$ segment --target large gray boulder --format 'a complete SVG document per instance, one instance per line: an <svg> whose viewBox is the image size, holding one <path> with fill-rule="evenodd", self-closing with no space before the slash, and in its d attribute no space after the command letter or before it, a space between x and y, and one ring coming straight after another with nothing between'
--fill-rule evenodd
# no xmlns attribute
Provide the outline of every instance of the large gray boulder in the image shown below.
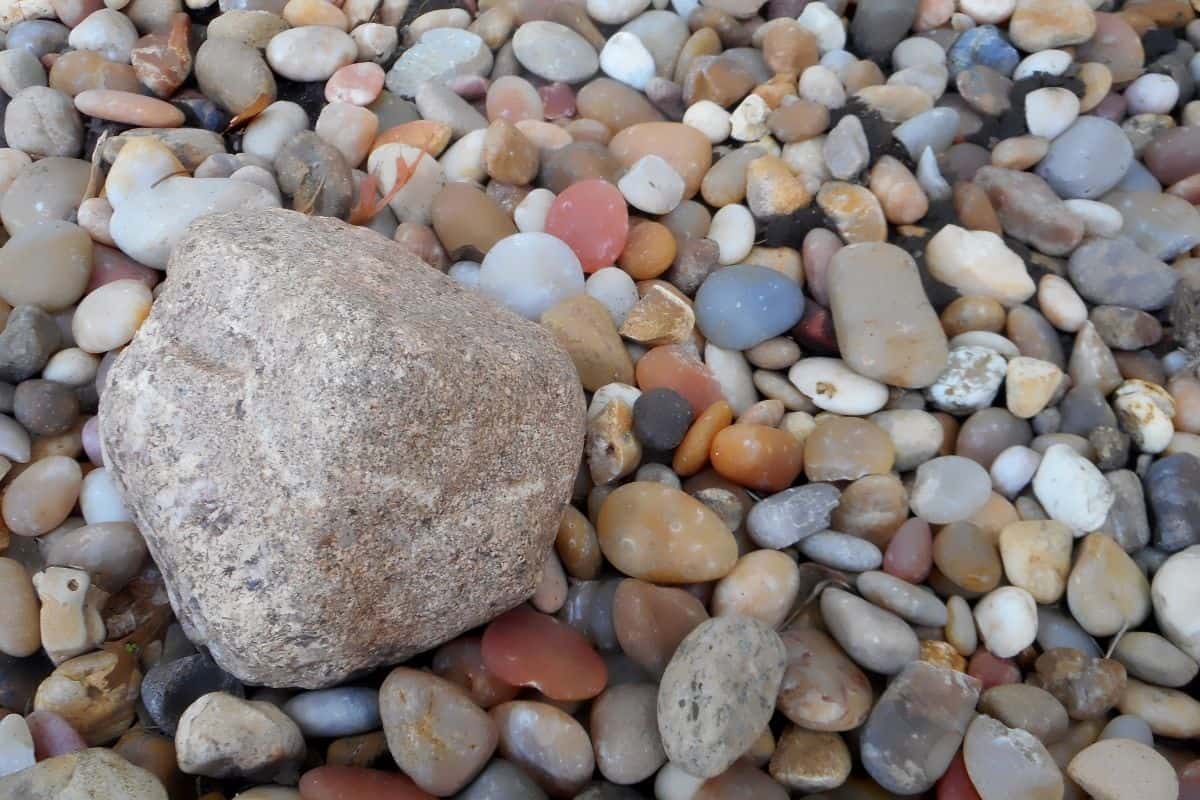
<svg viewBox="0 0 1200 800"><path fill-rule="evenodd" d="M453 282L378 234L337 221L277 209L206 216L193 225L170 259L167 281L145 324L114 365L102 395L99 424L107 463L168 584L171 602L189 637L208 648L219 665L247 683L317 688L430 648L522 602L533 592L578 467L584 433L582 392L571 361L541 329Z"/></svg>

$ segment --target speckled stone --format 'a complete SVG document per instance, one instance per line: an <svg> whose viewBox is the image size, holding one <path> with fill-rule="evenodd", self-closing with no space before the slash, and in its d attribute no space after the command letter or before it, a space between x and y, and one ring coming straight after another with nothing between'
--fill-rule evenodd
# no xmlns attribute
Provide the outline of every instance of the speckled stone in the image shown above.
<svg viewBox="0 0 1200 800"><path fill-rule="evenodd" d="M420 652L496 616L533 593L578 465L583 437L583 407L578 380L568 358L545 334L413 259L402 247L334 220L278 211L209 216L192 227L171 258L171 276L146 323L110 373L99 416L108 468L155 554L190 639L209 648L218 664L247 683L318 688L343 681L347 675ZM309 456L270 476L246 482L242 464L271 457L257 451L267 441L272 452L305 452ZM431 515L423 503L381 503L401 486L416 499L432 479L442 500L461 511ZM494 368L486 381L457 354L465 338ZM480 451L450 431L486 431L505 431ZM235 396L228 392L228 375L243 368L262 377ZM323 348L292 348L328 325L339 331ZM186 384L189 403L206 412L179 416L175 388ZM487 507L490 543L478 541L476 514ZM356 614L330 617L327 604L355 603ZM322 556L336 544L346 559L336 568ZM353 539L337 543L351 516L358 518ZM406 407L404 423L376 409ZM323 410L340 395L344 413L329 415ZM418 372L397 369L420 354ZM321 374L322 392L310 391L314 374ZM499 402L501 384L514 405ZM273 491L293 499L272 504ZM420 374L419 389L404 377ZM337 316L323 323L320 308ZM402 400L415 389L421 400Z"/></svg>

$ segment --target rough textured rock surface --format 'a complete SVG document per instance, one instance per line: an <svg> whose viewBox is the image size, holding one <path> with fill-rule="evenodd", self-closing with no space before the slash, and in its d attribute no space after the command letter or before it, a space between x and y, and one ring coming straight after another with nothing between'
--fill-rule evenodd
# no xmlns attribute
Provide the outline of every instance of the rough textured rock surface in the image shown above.
<svg viewBox="0 0 1200 800"><path fill-rule="evenodd" d="M207 646L220 666L248 683L314 688L334 684L353 674L427 649L516 605L533 593L578 465L584 433L582 395L571 362L546 333L422 264L396 243L338 221L282 211L212 215L193 225L169 262L169 279L148 320L112 369L99 412L108 465L169 584L171 601L190 638Z"/></svg>

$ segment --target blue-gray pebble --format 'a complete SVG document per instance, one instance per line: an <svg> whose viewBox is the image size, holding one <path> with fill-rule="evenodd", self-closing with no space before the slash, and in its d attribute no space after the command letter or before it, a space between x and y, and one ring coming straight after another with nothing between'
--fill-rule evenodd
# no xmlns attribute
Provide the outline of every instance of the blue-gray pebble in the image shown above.
<svg viewBox="0 0 1200 800"><path fill-rule="evenodd" d="M1200 542L1200 460L1189 453L1175 453L1154 463L1146 474L1146 492L1154 518L1154 545L1164 552L1173 553Z"/></svg>
<svg viewBox="0 0 1200 800"><path fill-rule="evenodd" d="M1123 225L1121 234L1130 238L1142 249L1159 259L1168 260L1185 253L1200 242L1200 213L1186 199L1174 195L1151 191L1132 192L1124 191L1113 191L1104 197L1103 201L1111 205L1123 214Z"/></svg>
<svg viewBox="0 0 1200 800"><path fill-rule="evenodd" d="M992 25L985 25L969 29L961 34L948 51L947 58L951 77L955 77L960 72L976 64L987 66L1006 76L1010 76L1020 60L1020 55L1014 46L1010 44L998 28Z"/></svg>
<svg viewBox="0 0 1200 800"><path fill-rule="evenodd" d="M1134 159L1133 147L1124 131L1116 124L1104 118L1088 115L1079 118L1063 133L1052 142L1046 155L1037 166L1036 172L1063 198L1095 199L1113 189L1124 177Z"/></svg>
<svg viewBox="0 0 1200 800"><path fill-rule="evenodd" d="M706 279L695 296L696 323L707 340L720 348L745 350L792 328L802 317L805 301L801 288L797 283L769 268L753 265L734 265L717 270Z"/></svg>
<svg viewBox="0 0 1200 800"><path fill-rule="evenodd" d="M1128 238L1121 237L1116 239L1094 239L1086 242L1075 250L1068 261L1068 271L1071 282L1082 297L1093 304L1125 306L1148 311L1163 308L1171 299L1179 278L1178 273L1163 262L1146 253Z"/></svg>
<svg viewBox="0 0 1200 800"><path fill-rule="evenodd" d="M380 729L382 725L377 690L363 687L339 687L335 688L304 692L293 697L283 706L283 710L299 727L306 736L327 738L357 735Z"/></svg>

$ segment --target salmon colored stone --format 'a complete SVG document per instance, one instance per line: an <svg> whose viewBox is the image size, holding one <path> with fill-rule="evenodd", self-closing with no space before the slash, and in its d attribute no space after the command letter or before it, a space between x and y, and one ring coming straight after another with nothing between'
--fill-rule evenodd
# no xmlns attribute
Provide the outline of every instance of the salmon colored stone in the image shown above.
<svg viewBox="0 0 1200 800"><path fill-rule="evenodd" d="M407 777L399 773L347 766L322 766L304 773L298 785L301 800L350 800L360 798L370 798L374 800L433 800L433 796L421 790Z"/></svg>
<svg viewBox="0 0 1200 800"><path fill-rule="evenodd" d="M895 533L887 546L882 566L883 571L914 584L920 584L928 577L932 564L932 537L929 524L923 519L913 518L906 521Z"/></svg>
<svg viewBox="0 0 1200 800"><path fill-rule="evenodd" d="M475 636L463 636L440 647L433 658L432 667L435 674L462 687L478 705L486 709L515 698L519 693L519 688L504 681L487 667L483 657L481 637Z"/></svg>
<svg viewBox="0 0 1200 800"><path fill-rule="evenodd" d="M185 117L182 111L165 101L128 92L102 89L89 89L75 96L74 103L77 110L92 117L142 127L174 128L183 125Z"/></svg>
<svg viewBox="0 0 1200 800"><path fill-rule="evenodd" d="M954 757L947 771L938 781L936 785L936 800L981 800L967 772L961 749Z"/></svg>
<svg viewBox="0 0 1200 800"><path fill-rule="evenodd" d="M449 143L452 136L452 129L445 123L428 120L415 120L387 128L377 136L371 147L372 152L385 145L395 143L408 145L423 150L435 158L439 156Z"/></svg>
<svg viewBox="0 0 1200 800"><path fill-rule="evenodd" d="M607 684L607 670L603 661L583 636L574 629L549 616L520 606L494 620L486 627L482 642L482 652L485 665L502 680L513 685L534 687L552 700L584 700L598 695Z"/></svg>
<svg viewBox="0 0 1200 800"><path fill-rule="evenodd" d="M614 185L604 180L593 179L577 182L559 194L551 205L545 221L545 232L557 237L567 243L579 258L585 272L589 273L614 264L624 248L628 234L629 222L624 197Z"/></svg>
<svg viewBox="0 0 1200 800"><path fill-rule="evenodd" d="M635 369L637 384L644 391L659 388L668 388L677 392L691 404L694 414L698 416L711 405L724 399L719 384L710 369L702 363L685 347L678 345L655 347L638 360Z"/></svg>
<svg viewBox="0 0 1200 800"><path fill-rule="evenodd" d="M94 243L92 253L92 269L85 295L104 285L120 279L133 279L141 281L149 288L153 289L161 279L163 275L162 271L149 268L131 259L117 249Z"/></svg>
<svg viewBox="0 0 1200 800"><path fill-rule="evenodd" d="M983 691L996 686L1021 682L1021 671L1011 659L1004 659L994 656L981 646L970 658L967 668L967 674L981 681Z"/></svg>
<svg viewBox="0 0 1200 800"><path fill-rule="evenodd" d="M646 155L658 155L668 162L685 180L684 200L691 199L699 189L703 178L712 164L712 145L706 136L698 130L682 123L668 122L644 122L625 128L616 134L609 143L609 148L624 169L628 169Z"/></svg>
<svg viewBox="0 0 1200 800"><path fill-rule="evenodd" d="M710 453L713 466L723 476L751 489L766 492L777 492L789 487L800 473L803 466L804 447L796 438L785 431L763 425L738 423L725 428L714 437Z"/></svg>
<svg viewBox="0 0 1200 800"><path fill-rule="evenodd" d="M733 568L738 556L736 541L721 518L705 505L684 492L659 483L640 481L627 484L615 490L605 499L598 516L597 531L601 547L607 559L617 569L628 576L661 583L694 583L715 580L725 576Z"/></svg>
<svg viewBox="0 0 1200 800"><path fill-rule="evenodd" d="M569 504L564 510L555 541L556 552L565 569L572 577L583 580L590 580L597 577L603 564L603 559L594 527L586 516Z"/></svg>
<svg viewBox="0 0 1200 800"><path fill-rule="evenodd" d="M696 474L707 465L712 442L719 431L729 426L733 420L732 408L726 401L720 400L707 407L692 424L683 440L676 450L673 461L673 469L679 476L686 477Z"/></svg>
<svg viewBox="0 0 1200 800"><path fill-rule="evenodd" d="M325 87L325 98L330 103L347 103L358 106L368 106L378 98L384 85L385 72L379 65L372 62L360 62L341 67L327 80Z"/></svg>
<svg viewBox="0 0 1200 800"><path fill-rule="evenodd" d="M699 599L684 589L662 587L636 579L625 579L619 583L613 597L612 613L613 625L617 639L624 654L656 678L660 677L679 644L695 627L708 618L704 605Z"/></svg>
<svg viewBox="0 0 1200 800"><path fill-rule="evenodd" d="M539 121L543 120L544 107L542 97L539 92L529 81L514 75L507 75L499 78L488 87L486 99L486 115L489 121L503 119L514 124L521 120L535 120Z"/></svg>

